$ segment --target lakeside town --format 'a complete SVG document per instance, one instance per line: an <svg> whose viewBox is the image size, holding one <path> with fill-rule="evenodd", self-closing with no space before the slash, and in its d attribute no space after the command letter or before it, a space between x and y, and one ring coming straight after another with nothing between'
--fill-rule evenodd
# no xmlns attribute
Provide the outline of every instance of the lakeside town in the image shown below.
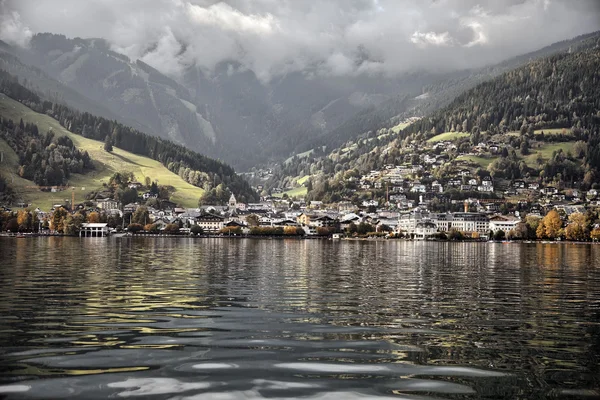
<svg viewBox="0 0 600 400"><path fill-rule="evenodd" d="M586 201L575 200L572 192L568 198L554 188L541 188L519 181L516 191L539 194L537 201L530 203L525 201L510 205L511 212L499 212L508 209L506 200L469 198L465 200L450 200L451 207L462 207L460 211L437 212L430 209L432 194L441 192L441 185L435 181L427 185L398 179L406 173L402 166L374 172L360 181L364 182L373 177L383 177L393 184L394 192L389 199L399 202L382 204L375 200L364 200L358 206L346 200L333 204L268 196L255 203L239 203L232 193L226 205L203 205L196 208L181 208L167 200L159 201L157 194L138 182L127 182L127 189L141 192L136 202L124 204L110 197L75 205L71 211L68 205L57 204L49 211L23 208L16 211L4 206L0 210L0 225L4 231L13 234L59 234L75 236L106 236L119 232L132 234L258 236L268 236L404 238L418 240L554 240L595 241L600 239L600 226L597 222L597 194L593 189L585 194L576 193ZM481 189L493 187L492 179L484 177L478 184ZM400 193L406 187L409 193L419 193L417 202Z"/></svg>

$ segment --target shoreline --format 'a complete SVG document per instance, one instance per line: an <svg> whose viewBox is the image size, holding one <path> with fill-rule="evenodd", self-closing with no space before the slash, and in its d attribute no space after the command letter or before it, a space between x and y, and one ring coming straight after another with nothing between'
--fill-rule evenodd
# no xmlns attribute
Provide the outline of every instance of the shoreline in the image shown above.
<svg viewBox="0 0 600 400"><path fill-rule="evenodd" d="M286 239L301 240L318 240L355 242L359 241L372 242L397 242L450 243L507 244L570 244L591 245L600 244L600 242L591 241L587 242L560 240L556 241L542 240L502 241L482 241L470 240L462 241L440 240L391 239L379 237L352 237L336 238L320 236L271 236L249 235L197 235L149 234L132 234L124 233L112 234L107 236L87 237L82 237L75 235L67 235L56 233L13 233L1 232L0 238L12 238L16 239L29 238L58 237L86 239L94 238L119 239L154 238L154 239L167 238L194 239L229 239L233 240L246 239L273 240L282 240Z"/></svg>

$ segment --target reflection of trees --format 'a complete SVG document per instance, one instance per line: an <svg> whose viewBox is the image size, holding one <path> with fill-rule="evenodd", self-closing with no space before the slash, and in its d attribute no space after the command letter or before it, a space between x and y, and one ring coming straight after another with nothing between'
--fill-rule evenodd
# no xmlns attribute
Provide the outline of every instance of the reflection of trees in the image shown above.
<svg viewBox="0 0 600 400"><path fill-rule="evenodd" d="M134 334L165 335L219 327L218 317L210 325L201 311L218 308L252 308L257 316L275 315L273 322L247 334L317 341L376 341L372 354L378 362L406 361L418 364L469 365L515 372L514 388L500 382L494 390L512 392L526 376L537 391L547 383L556 386L568 381L583 387L597 386L600 331L597 326L600 274L600 249L596 246L564 244L506 244L350 241L203 239L168 238L104 239L47 238L14 241L14 247L7 247L8 266L0 269L3 294L0 298L0 313L21 318L15 323L26 332L37 330L49 317L53 319L47 328L49 337L78 337L77 346L131 346L134 336L114 338L101 332L116 323ZM32 336L15 337L15 345L26 344ZM363 354L352 349L351 355Z"/></svg>

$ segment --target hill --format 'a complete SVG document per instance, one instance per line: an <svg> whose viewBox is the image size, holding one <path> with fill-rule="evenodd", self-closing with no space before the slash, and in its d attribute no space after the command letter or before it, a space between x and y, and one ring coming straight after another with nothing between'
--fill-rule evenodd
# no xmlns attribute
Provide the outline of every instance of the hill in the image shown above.
<svg viewBox="0 0 600 400"><path fill-rule="evenodd" d="M264 185L266 189L278 188L287 190L304 185L297 184L300 177L310 176L313 190L308 193L308 199L332 201L374 195L372 190L361 191L356 181L364 181L363 187L368 187L368 175L392 166L423 171L415 176L445 182L459 173L482 176L488 174L505 181L504 187L520 177L545 183L578 188L591 187L600 174L600 95L596 89L600 78L600 35L595 34L582 39L565 51L534 60L477 85L461 94L447 106L422 118L395 122L395 126L378 128L374 126L354 140L350 140L325 153L311 153L307 158L292 157L290 162L272 167Z"/></svg>
<svg viewBox="0 0 600 400"><path fill-rule="evenodd" d="M41 94L44 99L65 104L72 108L117 121L149 134L184 145L193 150L221 159L243 170L268 162L279 162L294 154L323 146L333 149L367 132L392 127L409 117L426 115L448 104L463 91L530 60L575 47L582 38L577 38L489 67L441 74L420 72L397 77L366 75L347 77L321 76L317 73L290 73L269 82L263 82L250 71L230 62L220 64L210 74L192 65L180 76L167 76L151 66L112 51L108 43L100 39L71 39L64 36L45 33L33 36L29 49L20 49L0 44L0 67L19 77L31 89Z"/></svg>
<svg viewBox="0 0 600 400"><path fill-rule="evenodd" d="M0 114L3 118L37 125L41 132L53 131L57 137L66 136L71 139L79 151L87 151L94 165L94 169L84 174L71 174L67 186L76 188L76 201L83 201L85 194L102 187L115 172L128 171L133 173L136 179L143 182L147 176L161 184L172 186L175 190L172 196L172 201L186 207L196 207L204 190L187 183L178 175L170 171L157 161L116 148L110 153L103 150L103 142L82 137L65 129L56 120L46 115L40 114L0 93ZM61 203L66 199L71 197L70 190L52 193L40 191L32 181L21 178L17 173L19 166L19 159L16 153L5 141L0 139L0 150L4 155L0 170L21 201L46 210L56 203Z"/></svg>

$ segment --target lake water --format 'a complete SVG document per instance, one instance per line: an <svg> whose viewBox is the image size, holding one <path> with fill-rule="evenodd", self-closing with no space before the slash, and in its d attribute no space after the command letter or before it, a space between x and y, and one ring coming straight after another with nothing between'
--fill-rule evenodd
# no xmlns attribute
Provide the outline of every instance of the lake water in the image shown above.
<svg viewBox="0 0 600 400"><path fill-rule="evenodd" d="M91 399L133 397L156 399L244 399L267 398L348 399L379 397L398 399L500 399L599 398L600 388L600 246L567 244L519 244L315 241L311 240L53 238L0 238L0 398L62 398Z"/></svg>

